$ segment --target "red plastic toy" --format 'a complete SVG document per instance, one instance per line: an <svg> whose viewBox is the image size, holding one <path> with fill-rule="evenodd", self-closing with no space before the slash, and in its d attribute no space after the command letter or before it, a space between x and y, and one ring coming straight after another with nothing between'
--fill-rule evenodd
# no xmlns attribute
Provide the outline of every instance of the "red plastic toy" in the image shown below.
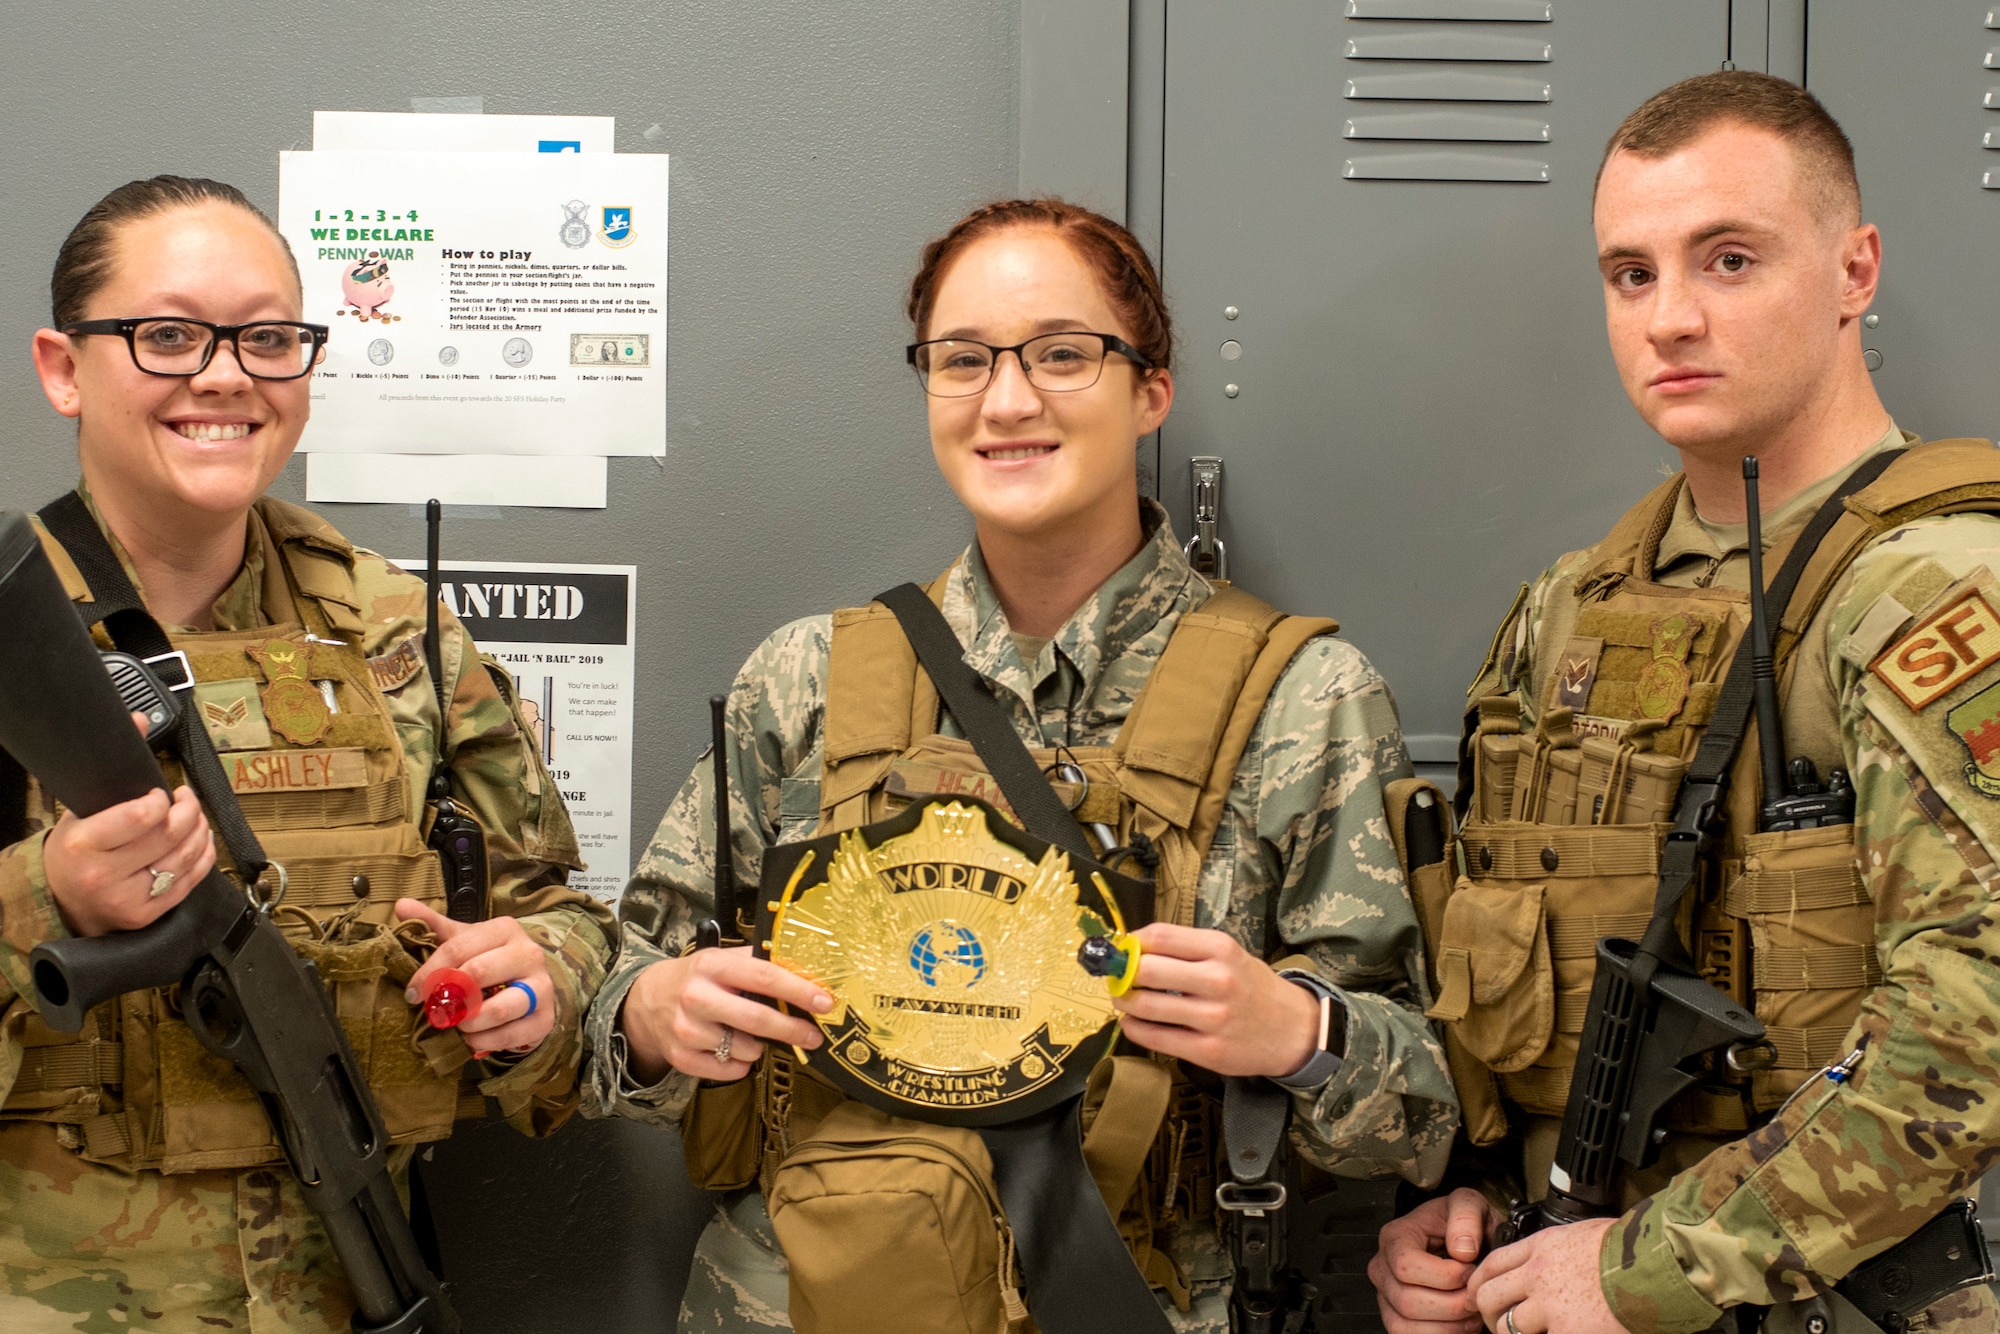
<svg viewBox="0 0 2000 1334"><path fill-rule="evenodd" d="M479 1013L483 998L481 988L470 975L456 968L444 967L434 972L424 1004L426 1017L433 1028L442 1030L456 1027Z"/></svg>

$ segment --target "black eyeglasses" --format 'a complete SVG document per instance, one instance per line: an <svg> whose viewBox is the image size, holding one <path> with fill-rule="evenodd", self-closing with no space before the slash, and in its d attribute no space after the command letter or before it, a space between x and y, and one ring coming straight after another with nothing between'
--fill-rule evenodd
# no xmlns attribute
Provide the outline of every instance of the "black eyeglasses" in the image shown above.
<svg viewBox="0 0 2000 1334"><path fill-rule="evenodd" d="M966 397L982 393L992 380L1001 353L1014 352L1030 385L1047 392L1069 392L1089 388L1099 380L1107 354L1117 353L1142 369L1152 369L1152 363L1138 350L1114 335L1090 332L1066 331L1039 336L1017 345L998 347L966 339L934 339L909 345L905 354L928 394L944 397Z"/></svg>
<svg viewBox="0 0 2000 1334"><path fill-rule="evenodd" d="M64 327L63 333L121 335L138 370L154 375L189 379L207 369L219 344L228 341L244 374L260 380L286 381L310 374L326 345L329 326L287 321L264 321L235 325L219 325L182 316L81 321Z"/></svg>

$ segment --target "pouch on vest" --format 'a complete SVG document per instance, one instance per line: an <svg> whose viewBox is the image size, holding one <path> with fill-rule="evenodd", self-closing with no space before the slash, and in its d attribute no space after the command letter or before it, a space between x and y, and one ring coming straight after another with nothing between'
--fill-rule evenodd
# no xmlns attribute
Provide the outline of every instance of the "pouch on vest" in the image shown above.
<svg viewBox="0 0 2000 1334"><path fill-rule="evenodd" d="M1883 977L1869 908L1873 905L1860 874L1851 824L1759 834L1744 838L1741 872L1728 882L1723 892L1723 912L1747 922L1751 945L1751 979L1755 1012L1765 1023L1778 1056L1774 1066L1753 1075L1751 1095L1756 1111L1774 1110L1811 1074L1840 1059L1854 1013Z"/></svg>

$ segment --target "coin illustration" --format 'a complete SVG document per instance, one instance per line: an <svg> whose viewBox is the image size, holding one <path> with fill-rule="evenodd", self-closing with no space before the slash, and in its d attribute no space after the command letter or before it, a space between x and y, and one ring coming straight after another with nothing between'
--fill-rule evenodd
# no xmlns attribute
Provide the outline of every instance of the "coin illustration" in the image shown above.
<svg viewBox="0 0 2000 1334"><path fill-rule="evenodd" d="M394 359L394 346L388 339L377 338L368 345L367 352L368 359L376 366L385 366Z"/></svg>
<svg viewBox="0 0 2000 1334"><path fill-rule="evenodd" d="M517 368L527 365L532 360L533 352L532 344L526 339L517 337L507 340L502 349L502 359L508 366Z"/></svg>
<svg viewBox="0 0 2000 1334"><path fill-rule="evenodd" d="M444 346L439 349L438 358L440 364L448 367L456 364L459 357L458 349L453 346Z"/></svg>

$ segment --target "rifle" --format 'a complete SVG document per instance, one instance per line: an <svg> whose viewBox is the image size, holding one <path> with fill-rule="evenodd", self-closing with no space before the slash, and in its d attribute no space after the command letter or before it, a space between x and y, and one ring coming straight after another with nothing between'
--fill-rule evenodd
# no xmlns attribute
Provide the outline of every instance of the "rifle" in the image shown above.
<svg viewBox="0 0 2000 1334"><path fill-rule="evenodd" d="M259 1094L308 1203L316 1210L345 1270L357 1304L356 1334L457 1334L459 1325L442 1285L424 1264L387 1168L387 1135L315 966L299 958L269 918L279 894L260 905L216 867L179 903L146 928L99 937L46 942L30 954L37 1009L52 1029L79 1032L90 1009L124 992L178 984L187 1025L205 1049L236 1064ZM0 671L0 744L62 804L85 816L167 786L157 760L128 715L135 710L167 725L180 707L157 678L129 656L117 664L117 688L23 514L0 511Z"/></svg>

